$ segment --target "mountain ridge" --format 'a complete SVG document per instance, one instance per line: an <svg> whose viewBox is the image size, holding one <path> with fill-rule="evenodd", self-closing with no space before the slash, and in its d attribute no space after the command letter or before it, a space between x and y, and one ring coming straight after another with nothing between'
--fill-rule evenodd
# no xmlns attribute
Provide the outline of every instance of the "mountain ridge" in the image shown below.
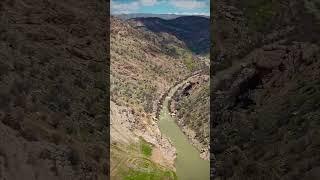
<svg viewBox="0 0 320 180"><path fill-rule="evenodd" d="M208 54L210 47L209 35L210 25L210 19L204 17L192 16L184 16L173 19L167 20L156 17L136 18L131 19L128 21L135 21L143 24L145 28L153 32L158 33L163 32L171 34L175 36L180 40L184 42L189 49L193 52L197 54Z"/></svg>
<svg viewBox="0 0 320 180"><path fill-rule="evenodd" d="M170 14L160 14L144 13L134 13L132 14L116 14L112 15L115 16L123 20L126 20L134 18L145 17L158 17L164 19L173 19L178 17L187 16L191 16L191 14L189 15ZM193 15L196 16L200 16L209 18L209 16L203 15Z"/></svg>

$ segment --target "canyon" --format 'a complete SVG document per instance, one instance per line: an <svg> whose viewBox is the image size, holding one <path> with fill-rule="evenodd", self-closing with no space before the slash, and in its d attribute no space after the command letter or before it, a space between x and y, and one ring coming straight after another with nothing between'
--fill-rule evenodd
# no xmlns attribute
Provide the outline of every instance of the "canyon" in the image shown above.
<svg viewBox="0 0 320 180"><path fill-rule="evenodd" d="M166 98L173 88L184 81L183 86L187 78L198 72L206 72L207 79L209 76L208 57L204 55L196 54L188 45L185 38L191 42L185 34L195 33L194 28L187 31L179 30L179 23L186 24L190 17L180 17L181 19L175 21L150 18L137 18L126 20L122 20L116 17L111 17L111 113L111 177L115 179L120 178L135 178L139 177L150 178L163 178L174 179L179 178L186 170L177 169L177 164L179 160L179 156L183 157L183 154L176 145L174 138L163 132L167 131L163 127L171 128L176 127L179 135L185 143L187 149L193 149L192 157L199 159L200 164L206 161L207 172L205 174L209 177L209 165L208 158L209 147L206 145L206 160L201 160L200 155L199 147L195 148L190 143L194 137L190 135L189 140L176 124L176 120L167 113L165 118L161 115L164 108L169 108ZM209 28L209 19L202 17L192 17L195 19L199 18L199 23ZM169 126L160 126L165 120L163 119L170 119L172 124ZM200 122L209 124L209 117L202 116L207 120ZM155 24L160 20L163 25L159 24L157 29ZM178 32L183 32L181 36L177 36ZM171 24L169 29L161 27L168 27L167 24ZM172 27L176 27L175 31L172 31ZM192 27L193 23L188 26Z"/></svg>

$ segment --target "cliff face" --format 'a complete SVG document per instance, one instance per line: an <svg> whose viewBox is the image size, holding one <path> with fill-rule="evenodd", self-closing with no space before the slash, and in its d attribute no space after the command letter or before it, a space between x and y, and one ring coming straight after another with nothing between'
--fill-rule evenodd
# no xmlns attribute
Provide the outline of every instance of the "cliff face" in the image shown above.
<svg viewBox="0 0 320 180"><path fill-rule="evenodd" d="M0 1L0 67L1 71L0 82L0 179L106 179L108 174L108 165L107 142L108 127L106 113L106 55L105 51L106 45L106 13L105 9L108 5L105 1L89 2L70 0L45 1L30 0L26 1Z"/></svg>
<svg viewBox="0 0 320 180"><path fill-rule="evenodd" d="M209 118L209 107L210 109L209 100L210 96L209 87L209 76L206 72L202 72L190 79L187 84L178 89L178 90L173 96L170 102L170 109L171 113L176 117L177 123L193 145L200 151L200 156L201 158L209 160L209 143L210 139L209 134L210 127Z"/></svg>
<svg viewBox="0 0 320 180"><path fill-rule="evenodd" d="M214 10L214 22L213 51L215 55L212 59L214 68L211 79L211 104L213 112L211 123L211 154L213 166L212 172L216 179L318 179L319 157L320 159L319 144L320 135L319 128L319 121L320 109L319 102L320 92L318 79L319 75L319 25L317 17L318 11L315 7L317 1L217 1L212 3Z"/></svg>

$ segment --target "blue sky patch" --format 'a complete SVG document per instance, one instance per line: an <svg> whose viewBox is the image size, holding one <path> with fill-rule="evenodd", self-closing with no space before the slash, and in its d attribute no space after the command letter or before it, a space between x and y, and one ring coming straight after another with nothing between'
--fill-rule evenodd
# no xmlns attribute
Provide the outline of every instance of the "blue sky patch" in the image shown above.
<svg viewBox="0 0 320 180"><path fill-rule="evenodd" d="M119 14L142 13L163 14L167 14L200 15L210 15L210 0L111 0L111 14Z"/></svg>

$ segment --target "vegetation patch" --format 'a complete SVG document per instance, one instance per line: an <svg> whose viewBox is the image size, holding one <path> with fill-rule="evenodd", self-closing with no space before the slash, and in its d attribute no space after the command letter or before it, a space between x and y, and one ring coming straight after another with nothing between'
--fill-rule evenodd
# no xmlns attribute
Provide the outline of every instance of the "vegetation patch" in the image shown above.
<svg viewBox="0 0 320 180"><path fill-rule="evenodd" d="M268 27L271 23L272 19L276 16L277 12L279 9L279 4L277 1L263 0L258 0L254 1L250 0L246 0L243 4L243 8L246 19L247 17L249 27L254 30L261 31L265 31L263 30L268 29Z"/></svg>
<svg viewBox="0 0 320 180"><path fill-rule="evenodd" d="M175 173L171 171L167 171L155 170L150 172L146 172L140 171L131 170L124 178L126 180L165 180L163 179L172 180L176 180L177 178Z"/></svg>
<svg viewBox="0 0 320 180"><path fill-rule="evenodd" d="M172 45L168 48L169 55L174 57L177 58L182 59L184 64L188 69L188 70L192 71L196 69L197 65L197 64L193 58L192 52L189 51L185 49Z"/></svg>
<svg viewBox="0 0 320 180"><path fill-rule="evenodd" d="M320 6L320 1L318 0L309 1L311 0L305 0L304 3L306 8L309 12L313 14L319 19L320 19L320 10L319 12Z"/></svg>
<svg viewBox="0 0 320 180"><path fill-rule="evenodd" d="M139 143L132 144L128 146L119 144L113 144L111 150L111 178L117 179L128 180L176 180L177 178L175 172L160 165L151 161L150 157L152 153L152 145L147 142L141 138Z"/></svg>
<svg viewBox="0 0 320 180"><path fill-rule="evenodd" d="M140 149L143 155L148 156L146 157L150 157L152 154L152 147L149 143L142 139L141 140L140 145Z"/></svg>

